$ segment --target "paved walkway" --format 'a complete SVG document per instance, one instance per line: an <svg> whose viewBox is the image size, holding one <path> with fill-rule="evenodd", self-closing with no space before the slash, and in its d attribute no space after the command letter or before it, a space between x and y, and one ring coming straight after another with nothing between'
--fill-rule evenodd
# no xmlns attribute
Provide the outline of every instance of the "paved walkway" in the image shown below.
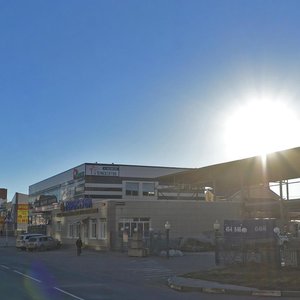
<svg viewBox="0 0 300 300"><path fill-rule="evenodd" d="M7 236L7 238L5 235L1 236L0 237L0 247L15 247L16 245L16 239L15 237Z"/></svg>

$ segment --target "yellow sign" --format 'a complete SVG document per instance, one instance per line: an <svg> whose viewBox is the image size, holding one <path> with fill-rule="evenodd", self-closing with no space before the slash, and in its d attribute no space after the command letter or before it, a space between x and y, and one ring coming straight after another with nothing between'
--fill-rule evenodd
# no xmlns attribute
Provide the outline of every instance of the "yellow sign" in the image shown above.
<svg viewBox="0 0 300 300"><path fill-rule="evenodd" d="M19 224L24 223L22 224L27 224L28 222L28 204L18 204L17 219L17 223Z"/></svg>

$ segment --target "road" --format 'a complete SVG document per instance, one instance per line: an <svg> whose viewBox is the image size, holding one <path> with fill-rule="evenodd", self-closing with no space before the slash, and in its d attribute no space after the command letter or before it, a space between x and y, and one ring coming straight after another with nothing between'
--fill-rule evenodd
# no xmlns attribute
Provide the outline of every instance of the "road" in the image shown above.
<svg viewBox="0 0 300 300"><path fill-rule="evenodd" d="M137 258L128 257L125 253L101 253L93 251L83 251L83 256L77 257L74 249L62 249L44 252L27 252L17 250L13 247L1 247L0 252L0 283L1 299L18 300L54 300L90 300L94 299L129 300L141 299L145 300L164 299L169 300L185 299L190 300L241 299L237 296L229 295L203 294L198 292L190 293L183 293L175 291L167 287L166 280L169 276L201 268L208 268L213 260L212 254L204 254L166 259L157 257ZM246 300L255 298L242 296Z"/></svg>

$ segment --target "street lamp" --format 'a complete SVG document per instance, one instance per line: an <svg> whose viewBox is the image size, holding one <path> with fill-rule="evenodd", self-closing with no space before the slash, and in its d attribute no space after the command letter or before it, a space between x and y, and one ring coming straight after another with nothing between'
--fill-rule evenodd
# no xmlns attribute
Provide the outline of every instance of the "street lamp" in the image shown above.
<svg viewBox="0 0 300 300"><path fill-rule="evenodd" d="M165 224L164 227L165 225L166 235L166 239L167 255L168 260L169 258L169 233L171 226L171 225L167 220Z"/></svg>
<svg viewBox="0 0 300 300"><path fill-rule="evenodd" d="M152 252L153 237L153 228L150 227L149 232L149 253L151 256Z"/></svg>
<svg viewBox="0 0 300 300"><path fill-rule="evenodd" d="M217 219L213 225L213 227L215 235L215 264L218 265L220 264L219 254L219 250L218 237L220 228L220 224Z"/></svg>
<svg viewBox="0 0 300 300"><path fill-rule="evenodd" d="M121 230L121 252L124 252L124 227L121 227L120 232Z"/></svg>

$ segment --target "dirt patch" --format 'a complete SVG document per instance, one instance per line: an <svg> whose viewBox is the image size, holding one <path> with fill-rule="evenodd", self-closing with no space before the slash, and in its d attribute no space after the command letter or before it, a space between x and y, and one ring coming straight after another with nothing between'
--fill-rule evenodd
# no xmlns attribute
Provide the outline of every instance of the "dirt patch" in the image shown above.
<svg viewBox="0 0 300 300"><path fill-rule="evenodd" d="M249 287L254 287L259 289L278 290L289 290L300 291L300 269L286 267L282 268L278 268L267 265L253 264L249 264L247 265L236 265L228 267L214 269L206 271L188 273L183 275L183 277L197 279L216 281L217 282L222 283L239 285Z"/></svg>

